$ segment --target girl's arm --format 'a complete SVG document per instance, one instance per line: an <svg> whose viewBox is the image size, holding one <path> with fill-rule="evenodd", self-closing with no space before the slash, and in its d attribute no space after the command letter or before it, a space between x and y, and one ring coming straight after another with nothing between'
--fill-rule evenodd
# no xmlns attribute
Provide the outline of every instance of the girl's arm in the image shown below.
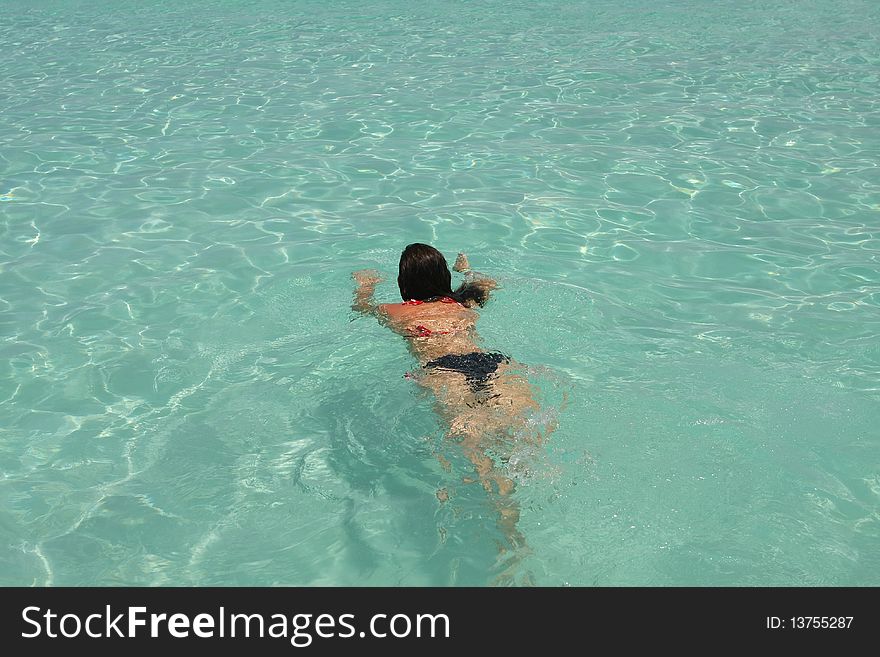
<svg viewBox="0 0 880 657"><path fill-rule="evenodd" d="M462 288L469 287L477 290L481 293L482 299L478 304L483 305L488 299L490 291L497 288L498 284L496 280L486 275L471 269L466 255L460 252L453 266L453 270L465 274Z"/></svg>
<svg viewBox="0 0 880 657"><path fill-rule="evenodd" d="M366 314L377 313L379 306L374 302L373 297L376 285L383 280L376 270L367 269L354 272L352 276L358 285L355 291L352 306L353 310Z"/></svg>

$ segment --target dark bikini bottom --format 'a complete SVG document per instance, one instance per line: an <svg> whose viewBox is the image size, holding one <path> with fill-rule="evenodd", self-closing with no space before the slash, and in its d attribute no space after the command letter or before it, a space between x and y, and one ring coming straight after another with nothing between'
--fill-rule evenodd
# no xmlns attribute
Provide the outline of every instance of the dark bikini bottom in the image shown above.
<svg viewBox="0 0 880 657"><path fill-rule="evenodd" d="M474 393L487 389L489 378L497 369L501 363L508 363L510 359L499 353L472 352L465 354L449 354L428 362L424 367L428 369L456 372L464 375L469 386Z"/></svg>

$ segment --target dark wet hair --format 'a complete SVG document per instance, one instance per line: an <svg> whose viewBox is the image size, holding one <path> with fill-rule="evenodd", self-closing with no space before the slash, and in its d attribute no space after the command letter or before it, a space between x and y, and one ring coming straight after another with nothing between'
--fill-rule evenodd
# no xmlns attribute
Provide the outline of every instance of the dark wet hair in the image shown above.
<svg viewBox="0 0 880 657"><path fill-rule="evenodd" d="M407 246L401 254L399 266L398 284L403 301L414 300L426 301L449 297L465 305L484 305L488 297L488 291L468 282L463 283L455 292L451 288L451 274L446 259L438 250L428 244L414 243Z"/></svg>

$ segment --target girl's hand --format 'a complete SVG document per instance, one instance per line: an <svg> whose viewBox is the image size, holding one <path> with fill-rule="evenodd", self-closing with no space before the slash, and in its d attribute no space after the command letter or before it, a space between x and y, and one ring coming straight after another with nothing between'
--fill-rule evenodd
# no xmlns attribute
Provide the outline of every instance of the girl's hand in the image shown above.
<svg viewBox="0 0 880 657"><path fill-rule="evenodd" d="M464 253L460 252L453 266L453 270L457 272L462 272L470 270L470 267L467 256Z"/></svg>
<svg viewBox="0 0 880 657"><path fill-rule="evenodd" d="M373 285L380 283L383 279L376 269L365 269L353 272L352 277L360 286Z"/></svg>

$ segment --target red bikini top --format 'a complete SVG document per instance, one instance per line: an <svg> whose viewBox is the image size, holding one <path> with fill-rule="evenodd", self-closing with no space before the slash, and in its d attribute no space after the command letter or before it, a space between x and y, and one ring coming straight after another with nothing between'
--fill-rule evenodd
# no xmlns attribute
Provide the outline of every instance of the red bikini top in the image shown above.
<svg viewBox="0 0 880 657"><path fill-rule="evenodd" d="M433 331L422 325L418 325L413 329L411 329L411 334L415 337L427 337L433 335L441 335L450 334L450 331Z"/></svg>
<svg viewBox="0 0 880 657"><path fill-rule="evenodd" d="M432 301L432 300L427 301L411 299L406 301L402 302L402 305L413 305L411 306L420 305ZM456 300L446 296L435 299L442 303L460 303L456 301Z"/></svg>

